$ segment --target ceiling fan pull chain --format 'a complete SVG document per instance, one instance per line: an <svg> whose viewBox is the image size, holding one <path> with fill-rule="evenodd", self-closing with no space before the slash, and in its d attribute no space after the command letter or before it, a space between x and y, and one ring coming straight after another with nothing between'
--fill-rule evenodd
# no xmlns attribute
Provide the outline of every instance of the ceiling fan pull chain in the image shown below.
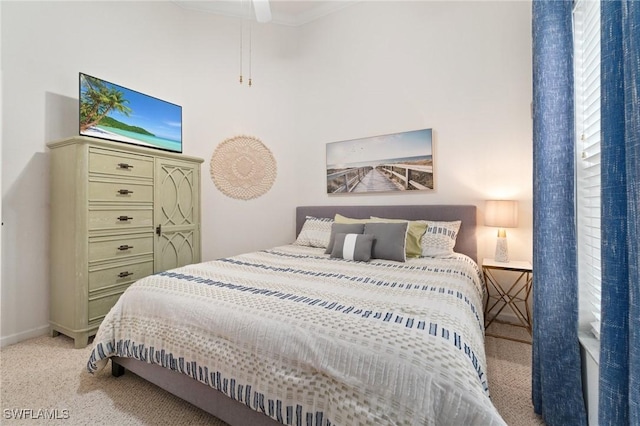
<svg viewBox="0 0 640 426"><path fill-rule="evenodd" d="M253 25L251 20L249 23L249 75L248 86L251 87L252 85L252 74L251 70L252 66L252 27Z"/></svg>
<svg viewBox="0 0 640 426"><path fill-rule="evenodd" d="M244 22L244 18L245 17L241 16L240 21L240 56L239 61L240 65L239 74L239 83L242 84L243 82L242 70L243 54L243 44Z"/></svg>

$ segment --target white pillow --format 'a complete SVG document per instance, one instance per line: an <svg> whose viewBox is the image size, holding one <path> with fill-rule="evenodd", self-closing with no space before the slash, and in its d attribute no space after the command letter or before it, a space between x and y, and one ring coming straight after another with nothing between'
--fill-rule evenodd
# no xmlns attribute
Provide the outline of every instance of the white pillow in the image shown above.
<svg viewBox="0 0 640 426"><path fill-rule="evenodd" d="M421 239L422 257L443 257L448 256L454 253L453 249L455 245L458 232L461 224L460 220L456 221L427 221L427 228Z"/></svg>
<svg viewBox="0 0 640 426"><path fill-rule="evenodd" d="M329 244L331 233L331 226L334 221L332 218L318 218L310 216L307 216L299 235L293 245L316 247L327 248Z"/></svg>

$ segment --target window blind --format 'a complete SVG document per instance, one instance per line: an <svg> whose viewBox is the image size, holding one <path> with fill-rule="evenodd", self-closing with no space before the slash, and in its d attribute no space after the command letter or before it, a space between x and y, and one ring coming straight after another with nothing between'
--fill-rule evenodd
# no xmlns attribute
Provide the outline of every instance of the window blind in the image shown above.
<svg viewBox="0 0 640 426"><path fill-rule="evenodd" d="M580 292L580 326L582 330L590 330L598 339L600 328L601 248L600 225L600 145L601 141L600 128L600 2L596 0L578 0L574 8L574 52L576 135L576 201L578 269L578 276Z"/></svg>

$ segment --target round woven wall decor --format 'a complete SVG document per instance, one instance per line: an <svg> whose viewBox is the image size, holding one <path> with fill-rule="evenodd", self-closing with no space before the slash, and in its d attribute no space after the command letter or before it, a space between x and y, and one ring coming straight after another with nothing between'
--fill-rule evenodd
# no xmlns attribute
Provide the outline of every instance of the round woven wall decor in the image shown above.
<svg viewBox="0 0 640 426"><path fill-rule="evenodd" d="M211 158L210 167L211 178L218 189L227 196L238 199L247 200L261 196L271 188L275 180L277 172L276 162L270 150L257 138L249 136L237 136L225 140L218 145Z"/></svg>

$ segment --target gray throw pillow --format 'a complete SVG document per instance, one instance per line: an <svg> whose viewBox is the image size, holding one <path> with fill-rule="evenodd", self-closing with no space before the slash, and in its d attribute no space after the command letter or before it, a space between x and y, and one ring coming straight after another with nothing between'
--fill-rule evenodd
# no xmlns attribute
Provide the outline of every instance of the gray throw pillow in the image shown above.
<svg viewBox="0 0 640 426"><path fill-rule="evenodd" d="M363 261L368 262L371 258L372 245L374 240L374 236L370 234L354 234L336 233L334 241L334 246L330 257L335 258L342 258L348 260Z"/></svg>
<svg viewBox="0 0 640 426"><path fill-rule="evenodd" d="M352 234L363 234L364 228L364 223L355 224L357 223L350 224L342 223L333 223L331 226L331 232L329 242L325 254L331 254L333 249L334 243L335 235L339 233Z"/></svg>
<svg viewBox="0 0 640 426"><path fill-rule="evenodd" d="M402 262L406 262L406 253L405 249L408 222L394 223L379 223L371 222L365 224L364 234L371 234L375 237L372 249L372 258L392 260Z"/></svg>

